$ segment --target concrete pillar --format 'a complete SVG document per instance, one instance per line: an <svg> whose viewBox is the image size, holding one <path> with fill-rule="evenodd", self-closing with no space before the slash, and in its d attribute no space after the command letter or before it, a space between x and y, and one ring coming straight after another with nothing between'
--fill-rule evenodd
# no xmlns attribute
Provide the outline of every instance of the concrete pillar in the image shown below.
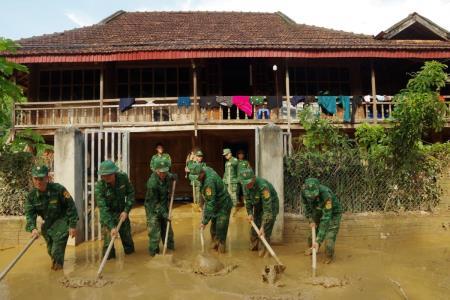
<svg viewBox="0 0 450 300"><path fill-rule="evenodd" d="M54 165L55 173L54 177L55 182L62 184L68 191L74 199L79 218L77 226L77 237L74 239L69 237L68 245L77 245L83 241L84 241L84 217L83 184L84 148L84 141L82 133L78 129L70 127L68 128L58 129L55 134L54 147L54 151L55 155L54 160Z"/></svg>
<svg viewBox="0 0 450 300"><path fill-rule="evenodd" d="M259 153L258 158L258 166L259 176L269 181L274 187L277 192L279 199L279 206L280 208L272 234L271 241L277 243L281 243L283 240L284 214L284 181L283 158L283 137L281 128L271 123L267 124L259 132L259 140L258 149Z"/></svg>

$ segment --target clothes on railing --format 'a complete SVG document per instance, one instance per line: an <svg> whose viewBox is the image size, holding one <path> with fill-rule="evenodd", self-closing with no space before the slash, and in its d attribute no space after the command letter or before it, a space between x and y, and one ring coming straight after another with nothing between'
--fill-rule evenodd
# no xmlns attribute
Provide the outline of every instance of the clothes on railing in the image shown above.
<svg viewBox="0 0 450 300"><path fill-rule="evenodd" d="M305 96L292 96L290 100L292 106L296 106L301 102L305 102L306 98Z"/></svg>
<svg viewBox="0 0 450 300"><path fill-rule="evenodd" d="M265 96L251 96L250 99L250 103L253 105L257 106L262 105L264 104Z"/></svg>
<svg viewBox="0 0 450 300"><path fill-rule="evenodd" d="M269 96L268 99L268 107L269 109L280 108L282 105L282 101L281 97L273 96Z"/></svg>
<svg viewBox="0 0 450 300"><path fill-rule="evenodd" d="M336 106L336 96L331 96L328 95L324 96L318 96L318 103L325 113L332 115L336 114L337 109Z"/></svg>
<svg viewBox="0 0 450 300"><path fill-rule="evenodd" d="M232 102L232 97L230 96L217 96L216 99L217 103L219 103L221 105L228 107L232 107L233 103Z"/></svg>
<svg viewBox="0 0 450 300"><path fill-rule="evenodd" d="M177 104L179 108L184 107L182 106L189 108L191 105L191 101L190 97L180 96L179 98L178 96Z"/></svg>
<svg viewBox="0 0 450 300"><path fill-rule="evenodd" d="M131 109L133 105L135 102L135 98L120 98L119 101L119 109L121 112L125 112L127 110Z"/></svg>
<svg viewBox="0 0 450 300"><path fill-rule="evenodd" d="M257 115L257 119L270 119L270 110L266 108L260 108L259 110L258 108Z"/></svg>
<svg viewBox="0 0 450 300"><path fill-rule="evenodd" d="M339 96L338 97L336 102L343 107L344 112L343 117L344 122L349 122L351 121L350 106L350 96L341 96L343 95Z"/></svg>
<svg viewBox="0 0 450 300"><path fill-rule="evenodd" d="M218 102L216 100L216 96L202 96L199 98L199 102L200 108L217 108L220 106Z"/></svg>
<svg viewBox="0 0 450 300"><path fill-rule="evenodd" d="M252 106L250 103L250 97L248 96L232 96L232 103L237 106L238 109L244 112L247 116L251 117L253 115L253 111Z"/></svg>

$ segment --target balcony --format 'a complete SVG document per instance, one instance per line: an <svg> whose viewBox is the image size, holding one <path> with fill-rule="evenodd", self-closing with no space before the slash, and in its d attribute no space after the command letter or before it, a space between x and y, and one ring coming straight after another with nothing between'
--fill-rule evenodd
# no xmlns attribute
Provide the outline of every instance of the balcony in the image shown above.
<svg viewBox="0 0 450 300"><path fill-rule="evenodd" d="M247 128L271 122L278 124L282 127L288 127L287 104L284 97L282 107L269 110L269 113L258 119L258 112L259 108L253 107L253 116L249 117L242 113L238 113L236 107L231 108L224 106L210 109L197 107L197 122L192 98L191 107L178 107L176 98L138 98L131 109L121 112L119 108L119 99L108 99L103 101L103 106L99 100L80 101L40 102L16 103L14 111L14 123L16 129L28 128L52 131L58 128L72 126L83 128L97 128L101 126L105 128L131 128L136 131L144 131L151 127L153 131L162 131L224 128ZM366 122L372 123L377 122L383 124L389 119L393 110L393 105L391 101L377 101L375 119L373 112L374 102L364 102L355 110L352 122L343 122L343 109L339 107L336 115L329 116L321 111L317 103L313 103L311 107L316 108L321 117L330 119L336 126L350 127ZM295 128L301 128L297 115L303 106L291 107L291 114L290 127ZM445 96L445 103L450 110L450 96ZM450 122L450 115L447 111L447 118Z"/></svg>

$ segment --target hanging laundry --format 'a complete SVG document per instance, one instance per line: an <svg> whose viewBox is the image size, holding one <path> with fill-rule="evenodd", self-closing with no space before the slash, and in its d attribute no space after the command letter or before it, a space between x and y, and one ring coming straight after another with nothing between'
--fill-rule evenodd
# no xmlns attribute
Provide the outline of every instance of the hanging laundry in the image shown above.
<svg viewBox="0 0 450 300"><path fill-rule="evenodd" d="M216 99L217 103L219 103L221 105L229 107L232 107L232 97L230 96L217 96Z"/></svg>
<svg viewBox="0 0 450 300"><path fill-rule="evenodd" d="M200 109L201 108L217 108L219 107L219 103L216 100L216 96L201 96L199 100Z"/></svg>
<svg viewBox="0 0 450 300"><path fill-rule="evenodd" d="M294 107L298 105L298 103L303 102L305 102L306 98L305 96L292 96L290 100L292 106L294 106Z"/></svg>
<svg viewBox="0 0 450 300"><path fill-rule="evenodd" d="M132 108L133 104L135 104L135 98L120 98L119 101L119 108L121 112L123 112Z"/></svg>
<svg viewBox="0 0 450 300"><path fill-rule="evenodd" d="M336 96L318 96L318 103L320 106L324 111L324 112L332 115L336 114Z"/></svg>
<svg viewBox="0 0 450 300"><path fill-rule="evenodd" d="M362 95L354 95L352 96L351 107L351 123L355 123L355 119L357 110L359 106L361 106L364 100Z"/></svg>
<svg viewBox="0 0 450 300"><path fill-rule="evenodd" d="M250 99L250 103L253 105L263 105L264 103L265 97L263 96L251 96Z"/></svg>
<svg viewBox="0 0 450 300"><path fill-rule="evenodd" d="M190 107L191 105L191 101L190 97L180 97L182 96L178 97L178 99L177 103L178 107L181 107L185 106L186 107Z"/></svg>
<svg viewBox="0 0 450 300"><path fill-rule="evenodd" d="M310 96L306 96L305 99L305 104L311 104L316 102L316 100L315 96L309 95Z"/></svg>
<svg viewBox="0 0 450 300"><path fill-rule="evenodd" d="M250 103L250 97L248 96L233 96L232 99L232 103L237 106L237 108L245 113L246 115L251 117L253 115L253 111L252 106Z"/></svg>
<svg viewBox="0 0 450 300"><path fill-rule="evenodd" d="M266 108L260 108L259 110L258 108L257 115L257 119L270 119L270 110Z"/></svg>
<svg viewBox="0 0 450 300"><path fill-rule="evenodd" d="M364 101L368 103L371 102L371 96L370 95L366 95L362 98L364 98Z"/></svg>
<svg viewBox="0 0 450 300"><path fill-rule="evenodd" d="M338 96L337 100L337 104L339 104L343 107L344 113L343 118L344 122L349 122L351 121L350 104L350 96Z"/></svg>
<svg viewBox="0 0 450 300"><path fill-rule="evenodd" d="M278 108L282 106L282 101L281 97L273 96L269 96L268 99L268 107L269 109Z"/></svg>

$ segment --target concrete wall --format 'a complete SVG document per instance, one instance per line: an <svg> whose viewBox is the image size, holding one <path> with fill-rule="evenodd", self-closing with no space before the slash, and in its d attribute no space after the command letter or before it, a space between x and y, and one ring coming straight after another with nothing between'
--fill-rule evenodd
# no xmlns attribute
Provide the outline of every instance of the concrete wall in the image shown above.
<svg viewBox="0 0 450 300"><path fill-rule="evenodd" d="M83 192L84 174L83 170L84 164L84 141L82 133L77 128L65 128L63 129L58 129L55 135L54 150L55 154L54 163L55 172L54 177L54 181L61 184L69 191L75 202L79 218L77 229L78 233L76 239L69 238L68 245L74 245L78 244L84 240L84 207Z"/></svg>
<svg viewBox="0 0 450 300"><path fill-rule="evenodd" d="M284 210L284 182L283 159L283 140L281 128L273 124L267 124L259 132L259 157L258 161L259 165L259 176L264 178L272 183L278 194L279 200L280 211L273 230L271 241L275 243L279 243L283 242Z"/></svg>

